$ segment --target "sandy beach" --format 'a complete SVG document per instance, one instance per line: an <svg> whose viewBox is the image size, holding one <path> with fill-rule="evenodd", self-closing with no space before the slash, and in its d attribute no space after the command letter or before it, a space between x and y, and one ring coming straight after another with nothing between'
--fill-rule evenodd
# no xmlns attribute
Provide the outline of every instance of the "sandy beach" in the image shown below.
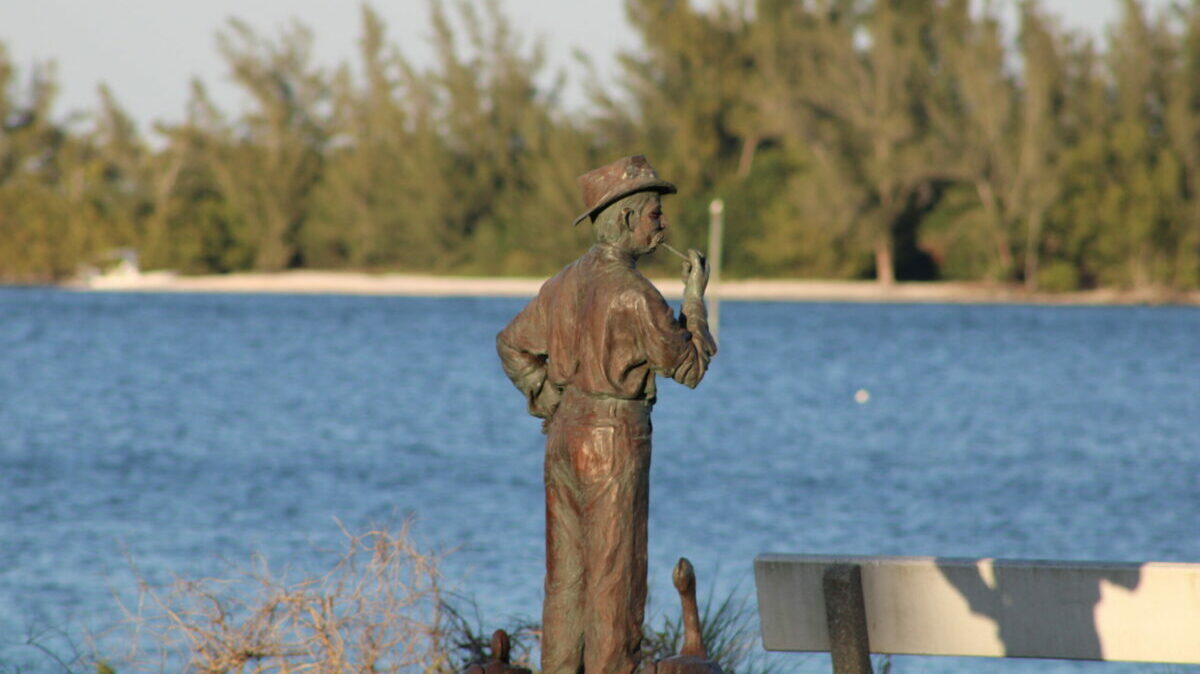
<svg viewBox="0 0 1200 674"><path fill-rule="evenodd" d="M526 297L534 295L545 278L524 278L447 277L443 276L316 271L290 271L275 274L243 273L223 275L183 276L168 272L148 272L133 274L97 276L89 280L69 283L64 287L83 291L136 292L253 293L430 296L483 296ZM1129 291L1106 289L1067 293L1029 293L1018 287L975 283L949 282L904 282L887 287L869 281L780 280L727 280L709 287L709 297L732 301L747 300L924 303L1032 303L1094 305L1107 304L1175 304L1200 305L1200 292ZM683 285L676 279L652 279L668 298L680 298Z"/></svg>

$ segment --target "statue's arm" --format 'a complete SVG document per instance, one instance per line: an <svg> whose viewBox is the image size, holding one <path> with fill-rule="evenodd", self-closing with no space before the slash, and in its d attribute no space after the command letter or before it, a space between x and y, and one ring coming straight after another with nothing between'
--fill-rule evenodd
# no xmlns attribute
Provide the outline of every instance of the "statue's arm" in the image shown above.
<svg viewBox="0 0 1200 674"><path fill-rule="evenodd" d="M646 296L640 304L641 314L637 322L641 327L640 343L651 366L656 370L680 383L693 388L701 381L716 350L716 345L707 326L707 314L702 298L689 298L685 300L680 319L676 319L673 312L660 295L656 293Z"/></svg>
<svg viewBox="0 0 1200 674"><path fill-rule="evenodd" d="M700 382L707 370L709 364L718 349L709 329L707 319L707 310L702 298L686 298L681 310L680 325L689 335L689 350L671 376L678 382L693 388Z"/></svg>
<svg viewBox="0 0 1200 674"><path fill-rule="evenodd" d="M684 302L681 308L680 323L683 328L688 331L697 348L706 353L709 359L717 352L716 342L712 335L709 327L707 309L702 297L685 297Z"/></svg>
<svg viewBox="0 0 1200 674"><path fill-rule="evenodd" d="M709 329L707 317L707 309L704 301L704 297L710 274L710 270L706 258L696 249L689 249L687 262L683 265L684 297L680 320L681 324L690 334L696 348L706 355L705 366L717 350L716 342Z"/></svg>
<svg viewBox="0 0 1200 674"><path fill-rule="evenodd" d="M530 414L547 420L557 407L559 396L557 388L547 381L547 358L548 354L546 318L541 295L532 301L496 336L497 351L504 371L514 385L526 398Z"/></svg>

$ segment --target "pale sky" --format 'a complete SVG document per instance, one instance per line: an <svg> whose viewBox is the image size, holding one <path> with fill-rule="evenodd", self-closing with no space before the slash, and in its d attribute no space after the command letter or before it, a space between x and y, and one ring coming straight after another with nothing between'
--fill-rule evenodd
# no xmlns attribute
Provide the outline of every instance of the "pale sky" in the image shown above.
<svg viewBox="0 0 1200 674"><path fill-rule="evenodd" d="M61 116L72 110L91 110L97 106L96 87L106 81L123 107L144 126L151 120L179 120L182 116L192 75L202 78L220 107L231 113L241 108L241 93L230 83L214 37L230 15L246 20L258 33L273 36L294 17L315 31L317 63L330 68L344 61L355 62L361 3L345 0L0 0L0 35L24 80L33 61L56 61L60 91L56 111ZM614 72L616 51L634 48L638 42L627 33L622 0L500 0L505 13L527 41L539 36L546 41L550 69L569 72L568 104L579 105L584 99L577 82L582 72L570 54L577 48L588 54L608 77ZM428 0L375 0L372 5L386 21L390 37L417 64L429 61ZM1120 0L1044 0L1044 6L1063 19L1065 26L1103 36L1103 27L1115 19ZM1168 0L1149 0L1152 7L1162 8ZM998 0L1001 7L1011 6L1014 0Z"/></svg>

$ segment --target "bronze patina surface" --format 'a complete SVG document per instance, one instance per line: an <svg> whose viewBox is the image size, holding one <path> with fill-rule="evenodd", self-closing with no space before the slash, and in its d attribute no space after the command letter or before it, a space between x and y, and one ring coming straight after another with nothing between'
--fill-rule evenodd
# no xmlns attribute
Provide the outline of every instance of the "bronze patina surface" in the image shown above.
<svg viewBox="0 0 1200 674"><path fill-rule="evenodd" d="M575 222L591 218L597 242L584 254L546 282L534 298L497 337L497 348L505 373L526 398L530 414L545 420L546 566L541 669L547 674L631 672L637 670L646 592L646 549L651 432L650 412L656 398L656 376L662 375L694 388L702 379L717 348L708 330L704 295L709 273L703 255L692 249L682 267L686 292L678 319L655 286L637 270L637 261L665 242L667 226L660 199L676 187L659 177L644 157L634 155L579 177L586 210Z"/></svg>
<svg viewBox="0 0 1200 674"><path fill-rule="evenodd" d="M684 627L684 641L679 654L661 660L655 664L655 674L723 674L721 667L714 661L709 659L703 637L695 589L696 583L694 570L689 560L681 557L673 571L673 582L680 596L682 608L682 620Z"/></svg>
<svg viewBox="0 0 1200 674"><path fill-rule="evenodd" d="M509 635L503 629L498 629L493 634L490 642L492 657L491 661L484 664L476 664L469 666L463 674L531 674L530 669L517 666L511 664L511 641Z"/></svg>

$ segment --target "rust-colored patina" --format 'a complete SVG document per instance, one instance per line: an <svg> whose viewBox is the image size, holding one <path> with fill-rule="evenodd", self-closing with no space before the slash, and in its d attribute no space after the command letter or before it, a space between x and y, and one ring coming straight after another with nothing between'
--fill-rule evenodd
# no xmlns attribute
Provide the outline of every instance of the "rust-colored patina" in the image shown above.
<svg viewBox="0 0 1200 674"><path fill-rule="evenodd" d="M684 268L685 297L678 320L656 287L637 271L636 262L665 242L667 221L661 210L661 195L675 193L675 186L659 177L643 156L627 157L579 177L586 210L575 222L591 218L597 241L586 253L546 282L534 298L497 337L497 348L506 374L525 396L530 413L545 420L546 568L541 669L547 674L599 674L632 672L637 668L646 593L646 537L651 439L650 413L656 396L656 374L693 387L701 381L717 348L708 330L703 298L708 278L707 264L698 251L690 250Z"/></svg>
<svg viewBox="0 0 1200 674"><path fill-rule="evenodd" d="M681 557L673 571L673 581L681 600L684 631L684 641L679 654L663 659L655 664L655 674L723 674L722 668L714 661L709 659L703 638L695 590L695 573L690 561Z"/></svg>
<svg viewBox="0 0 1200 674"><path fill-rule="evenodd" d="M511 665L511 642L508 634L500 628L493 633L491 641L491 648L492 660L485 664L476 664L469 666L463 674L532 674L528 668Z"/></svg>

